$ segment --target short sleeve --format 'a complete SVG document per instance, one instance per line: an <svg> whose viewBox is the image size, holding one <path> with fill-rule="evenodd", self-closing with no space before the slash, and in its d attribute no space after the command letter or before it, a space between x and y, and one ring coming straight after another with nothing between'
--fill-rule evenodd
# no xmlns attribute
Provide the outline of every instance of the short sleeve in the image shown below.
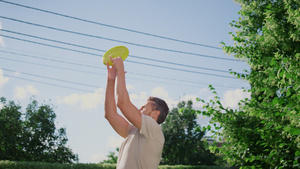
<svg viewBox="0 0 300 169"><path fill-rule="evenodd" d="M137 128L131 124L129 124L127 131L127 135L128 135L135 129Z"/></svg>
<svg viewBox="0 0 300 169"><path fill-rule="evenodd" d="M161 135L162 133L161 128L157 122L152 118L149 116L142 114L142 123L140 133L141 134L147 138L152 138L158 135Z"/></svg>

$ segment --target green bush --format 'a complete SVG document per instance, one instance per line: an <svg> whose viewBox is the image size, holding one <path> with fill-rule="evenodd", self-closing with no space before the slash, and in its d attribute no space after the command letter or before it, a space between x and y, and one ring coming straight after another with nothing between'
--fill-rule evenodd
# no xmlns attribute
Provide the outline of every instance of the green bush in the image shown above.
<svg viewBox="0 0 300 169"><path fill-rule="evenodd" d="M81 163L71 164L51 163L41 162L22 162L4 161L0 161L0 169L115 169L117 165L113 164L85 164Z"/></svg>
<svg viewBox="0 0 300 169"><path fill-rule="evenodd" d="M4 161L0 161L0 169L116 169L116 164L110 164L106 163L102 164L92 164L94 163L88 164L79 163L73 164L67 164L55 163L35 162L22 162ZM229 169L228 167L210 166L202 166L182 165L163 165L159 166L159 169Z"/></svg>
<svg viewBox="0 0 300 169"><path fill-rule="evenodd" d="M184 165L163 165L159 166L159 169L229 169L229 167L212 166L200 166Z"/></svg>

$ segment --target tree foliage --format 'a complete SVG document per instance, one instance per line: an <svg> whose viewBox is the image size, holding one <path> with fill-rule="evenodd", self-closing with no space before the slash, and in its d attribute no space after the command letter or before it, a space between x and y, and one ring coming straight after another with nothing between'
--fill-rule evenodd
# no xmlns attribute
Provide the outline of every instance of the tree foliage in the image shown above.
<svg viewBox="0 0 300 169"><path fill-rule="evenodd" d="M178 107L174 108L170 111L167 119L162 125L162 129L164 133L165 137L165 142L162 157L162 164L175 165L181 164L184 165L213 165L214 163L215 157L207 148L202 140L203 135L204 136L205 132L201 131L199 126L196 121L197 117L193 108L192 110L192 101L187 102L183 101L178 103Z"/></svg>
<svg viewBox="0 0 300 169"><path fill-rule="evenodd" d="M109 159L101 161L100 163L105 164L105 163L112 164L116 164L118 159L118 157L115 152L111 152L113 151L109 152L109 156L108 154L107 157ZM116 150L119 154L119 148L116 148Z"/></svg>
<svg viewBox="0 0 300 169"><path fill-rule="evenodd" d="M5 98L1 97L0 102L4 105L0 110L0 160L23 161L55 162L60 163L69 163L78 160L78 157L66 146L67 140L65 127L57 130L54 123L56 116L53 110L53 108L46 104L39 106L37 101L33 100L26 108L26 112L22 115L21 107L13 101L7 102Z"/></svg>
<svg viewBox="0 0 300 169"><path fill-rule="evenodd" d="M300 168L300 92L299 88L300 82L299 76L300 70L300 0L235 0L241 4L240 17L238 21L234 21L230 24L236 29L235 33L230 33L235 41L234 46L224 46L225 51L230 54L234 54L236 58L243 59L249 63L252 71L239 74L233 71L231 73L244 80L248 80L251 86L251 99L246 99L239 102L240 108L237 110L223 107L218 96L209 102L204 106L205 110L197 112L212 117L211 123L219 123L222 130L215 131L217 135L223 137L226 143L221 149L228 161L244 168Z"/></svg>

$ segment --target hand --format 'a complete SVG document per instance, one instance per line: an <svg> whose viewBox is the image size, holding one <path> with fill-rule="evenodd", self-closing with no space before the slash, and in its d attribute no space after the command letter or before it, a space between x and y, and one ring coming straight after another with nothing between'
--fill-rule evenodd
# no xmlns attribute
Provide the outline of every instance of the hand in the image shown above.
<svg viewBox="0 0 300 169"><path fill-rule="evenodd" d="M111 68L109 65L107 60L106 64L107 66L107 76L108 80L115 80L116 76L116 72L114 64Z"/></svg>
<svg viewBox="0 0 300 169"><path fill-rule="evenodd" d="M110 60L113 62L114 66L112 67L114 67L116 72L119 73L125 73L124 68L124 66L123 61L121 57L111 58L113 57L109 56Z"/></svg>

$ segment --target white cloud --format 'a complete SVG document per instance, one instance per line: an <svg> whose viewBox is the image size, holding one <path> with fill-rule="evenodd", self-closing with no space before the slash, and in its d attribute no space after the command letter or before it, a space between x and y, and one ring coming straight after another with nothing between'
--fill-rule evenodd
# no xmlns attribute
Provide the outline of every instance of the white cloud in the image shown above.
<svg viewBox="0 0 300 169"><path fill-rule="evenodd" d="M106 159L107 159L106 155L105 155L102 153L97 153L92 155L90 161L91 159L91 163L98 163Z"/></svg>
<svg viewBox="0 0 300 169"><path fill-rule="evenodd" d="M196 95L185 95L179 99L181 100L179 101L185 101L192 100L194 104L194 102L195 102L197 97L200 97Z"/></svg>
<svg viewBox="0 0 300 169"><path fill-rule="evenodd" d="M62 103L69 105L73 105L77 104L80 100L80 95L78 94L72 94L70 95L63 98L64 99L59 100L61 104Z"/></svg>
<svg viewBox="0 0 300 169"><path fill-rule="evenodd" d="M134 94L129 94L130 99L134 105L138 108L139 108L146 103L147 100L149 96L146 92L141 92L137 94L133 93Z"/></svg>
<svg viewBox="0 0 300 169"><path fill-rule="evenodd" d="M30 94L35 94L33 95L38 94L38 90L32 85L29 85L25 86L25 87Z"/></svg>
<svg viewBox="0 0 300 169"><path fill-rule="evenodd" d="M197 102L196 99L198 98L206 100L210 99L212 97L210 92L208 88L203 88L201 89L196 93L195 94L183 95L178 101L176 100L173 101L176 107L178 103L178 102L182 101L186 101L191 100L193 103L193 109L199 109L203 108L204 103L200 102Z"/></svg>
<svg viewBox="0 0 300 169"><path fill-rule="evenodd" d="M234 108L232 109L238 108L238 103L239 101L244 99L246 98L250 98L250 93L248 92L243 92L243 89L238 89L234 90L230 90L225 93L223 98L224 98L221 102L224 107L229 107Z"/></svg>
<svg viewBox="0 0 300 169"><path fill-rule="evenodd" d="M100 91L102 90L99 90L94 93L89 93L81 96L82 103L81 104L81 108L84 109L96 109L100 103L101 104L102 104L104 100L104 96L102 92Z"/></svg>
<svg viewBox="0 0 300 169"><path fill-rule="evenodd" d="M28 96L33 95L37 95L39 93L37 89L32 85L25 85L27 86L20 87L16 87L14 91L15 92L14 97L14 98L19 99L24 99Z"/></svg>
<svg viewBox="0 0 300 169"><path fill-rule="evenodd" d="M184 95L181 97L177 99L176 99L169 97L168 91L162 87L156 87L151 90L151 94L149 95L147 92L133 93L129 93L130 98L134 105L138 108L145 104L149 96L159 97L160 98L165 100L169 107L169 109L176 107L180 100L181 101L185 101L192 100L193 102L193 108L197 109L203 107L203 103L202 102L198 102L197 103L196 98L201 97L199 98L206 99L209 95L209 98L211 94L208 88L203 88L199 90L196 94L190 95ZM132 85L129 85L133 88L136 88Z"/></svg>
<svg viewBox="0 0 300 169"><path fill-rule="evenodd" d="M5 47L5 45L4 40L2 36L0 36L0 45L1 47ZM2 25L0 21L0 29L2 29Z"/></svg>
<svg viewBox="0 0 300 169"><path fill-rule="evenodd" d="M3 74L3 72L1 68L0 71L0 88L7 82L8 82L9 79L4 77Z"/></svg>
<svg viewBox="0 0 300 169"><path fill-rule="evenodd" d="M179 101L169 97L168 93L167 89L166 91L163 87L157 87L153 89L152 88L151 95L151 96L158 97L164 100L167 104L169 108L170 109L171 109L177 105Z"/></svg>
<svg viewBox="0 0 300 169"><path fill-rule="evenodd" d="M81 108L81 109L85 110L86 109L95 109L101 104L103 104L104 100L104 89L102 88L98 88L94 93L78 94L72 94L68 96L66 96L62 98L58 97L58 103L61 104L74 105L79 104Z"/></svg>
<svg viewBox="0 0 300 169"><path fill-rule="evenodd" d="M198 102L197 103L196 98L200 98L199 97L198 95L185 95L179 100L182 101L186 101L191 100L193 103L193 109L199 109L203 107L203 103L202 102Z"/></svg>
<svg viewBox="0 0 300 169"><path fill-rule="evenodd" d="M179 101L177 100L175 100L171 98L166 98L168 99L164 99L167 104L169 108L170 111L172 108L176 107Z"/></svg>
<svg viewBox="0 0 300 169"><path fill-rule="evenodd" d="M210 91L208 88L204 88L200 89L198 93L201 94L202 94L206 93Z"/></svg>
<svg viewBox="0 0 300 169"><path fill-rule="evenodd" d="M26 96L26 89L23 87L16 87L15 90L15 97L14 95L15 98L24 99Z"/></svg>
<svg viewBox="0 0 300 169"><path fill-rule="evenodd" d="M154 88L151 92L151 95L155 97L166 98L168 98L168 92L162 87L158 87Z"/></svg>
<svg viewBox="0 0 300 169"><path fill-rule="evenodd" d="M176 107L179 101L180 100L177 100L173 98L169 97L168 93L167 89L166 91L163 87L158 87L154 88L151 92L152 96L162 98L160 99L164 99L168 106L170 110L175 107Z"/></svg>
<svg viewBox="0 0 300 169"><path fill-rule="evenodd" d="M120 137L107 137L107 146L111 148L116 149L116 148L121 146L121 145L124 140L124 138Z"/></svg>

